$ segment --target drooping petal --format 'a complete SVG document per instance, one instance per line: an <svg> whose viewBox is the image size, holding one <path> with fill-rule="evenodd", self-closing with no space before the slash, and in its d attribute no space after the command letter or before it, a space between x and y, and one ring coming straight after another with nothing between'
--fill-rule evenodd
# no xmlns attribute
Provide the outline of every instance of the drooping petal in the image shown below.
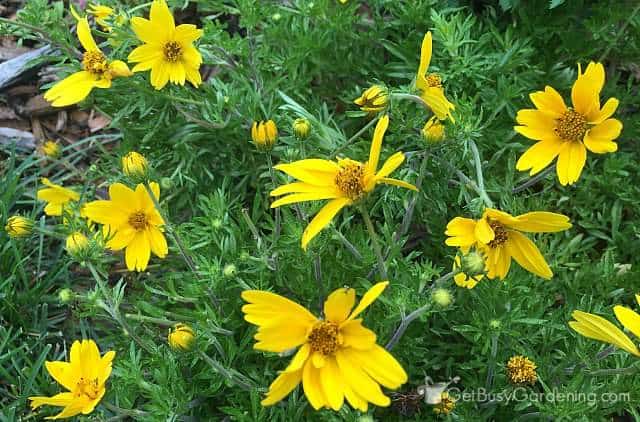
<svg viewBox="0 0 640 422"><path fill-rule="evenodd" d="M469 247L476 243L475 231L476 221L468 218L456 217L447 224L445 234L449 237L445 240L445 244L449 246L464 247Z"/></svg>
<svg viewBox="0 0 640 422"><path fill-rule="evenodd" d="M530 170L530 175L533 176L548 166L558 155L563 145L562 141L556 139L537 142L526 151L519 159L516 164L516 169L520 171Z"/></svg>
<svg viewBox="0 0 640 422"><path fill-rule="evenodd" d="M128 271L144 271L147 267L150 257L150 244L145 231L141 231L136 233L136 234L126 248L125 259Z"/></svg>
<svg viewBox="0 0 640 422"><path fill-rule="evenodd" d="M302 380L302 370L291 372L282 372L272 383L269 387L266 397L261 401L261 405L266 406L272 405L278 402L288 395Z"/></svg>
<svg viewBox="0 0 640 422"><path fill-rule="evenodd" d="M317 187L314 191L306 193L296 193L285 196L278 199L271 204L271 208L276 208L285 205L295 203L319 200L339 198L342 194L332 187L325 188L321 187Z"/></svg>
<svg viewBox="0 0 640 422"><path fill-rule="evenodd" d="M378 283L373 286L365 293L356 307L349 316L347 320L353 320L362 312L372 303L376 300L378 296L382 293L389 283L388 281L383 281Z"/></svg>
<svg viewBox="0 0 640 422"><path fill-rule="evenodd" d="M301 371L310 355L311 349L310 345L308 343L304 343L298 350L294 356L292 360L285 370L285 372L294 372Z"/></svg>
<svg viewBox="0 0 640 422"><path fill-rule="evenodd" d="M325 227L326 227L342 208L351 203L351 199L342 197L334 199L328 202L316 215L305 229L302 236L301 243L303 249L306 250L308 243Z"/></svg>
<svg viewBox="0 0 640 422"><path fill-rule="evenodd" d="M359 362L361 367L373 380L390 389L396 389L408 381L408 376L402 367L392 355L382 347L376 344L372 349L365 351L360 351L353 349L345 349L344 351L351 361Z"/></svg>
<svg viewBox="0 0 640 422"><path fill-rule="evenodd" d="M329 405L324 394L322 385L320 381L320 372L312 363L310 359L305 365L303 371L302 380L304 393L312 407L316 410Z"/></svg>
<svg viewBox="0 0 640 422"><path fill-rule="evenodd" d="M389 178L385 177L378 180L379 183L396 186L404 188L418 192L418 188L415 186L411 184L404 181L392 178Z"/></svg>
<svg viewBox="0 0 640 422"><path fill-rule="evenodd" d="M79 40L85 51L96 52L100 52L100 50L92 36L88 21L86 17L78 20L77 23L77 33Z"/></svg>
<svg viewBox="0 0 640 422"><path fill-rule="evenodd" d="M83 100L88 96L95 85L96 79L90 72L84 71L79 71L71 75L57 83L44 94L44 98L48 101L55 107L62 107L78 103Z"/></svg>
<svg viewBox="0 0 640 422"><path fill-rule="evenodd" d="M617 150L618 146L613 140L619 137L623 126L621 122L616 119L608 119L592 128L585 134L584 143L587 148L592 152L600 154L614 152Z"/></svg>
<svg viewBox="0 0 640 422"><path fill-rule="evenodd" d="M455 109L455 107L446 97L444 93L444 89L440 87L425 87L421 92L420 96L437 117L440 120L450 119L453 123L455 121L450 111Z"/></svg>
<svg viewBox="0 0 640 422"><path fill-rule="evenodd" d="M342 386L344 382L343 378L336 361L335 357L329 356L326 360L325 364L320 371L320 382L328 404L333 410L338 411L342 406L344 402L344 394Z"/></svg>
<svg viewBox="0 0 640 422"><path fill-rule="evenodd" d="M571 316L576 320L569 322L570 327L583 336L611 344L628 352L640 357L640 351L627 335L609 321L597 315L592 314L580 311L574 311Z"/></svg>
<svg viewBox="0 0 640 422"><path fill-rule="evenodd" d="M564 186L568 184L574 184L579 178L586 162L586 149L583 143L579 141L566 141L559 153L556 170L560 183Z"/></svg>
<svg viewBox="0 0 640 422"><path fill-rule="evenodd" d="M162 258L166 257L168 253L168 247L166 239L163 233L155 226L152 226L147 229L147 237L149 240L151 250L157 257Z"/></svg>
<svg viewBox="0 0 640 422"><path fill-rule="evenodd" d="M535 211L516 216L516 221L511 223L510 227L524 232L539 233L548 233L566 230L572 227L569 217L556 213L541 211Z"/></svg>
<svg viewBox="0 0 640 422"><path fill-rule="evenodd" d="M380 118L375 128L372 143L370 148L370 152L369 159L367 163L367 167L370 173L375 173L377 169L383 138L389 124L389 115L385 115L381 118Z"/></svg>
<svg viewBox="0 0 640 422"><path fill-rule="evenodd" d="M401 152L395 152L392 156L388 158L380 169L376 174L376 178L380 179L388 176L400 166L404 162L405 158L404 154Z"/></svg>
<svg viewBox="0 0 640 422"><path fill-rule="evenodd" d="M482 218L476 222L474 231L474 235L477 240L485 244L490 243L495 237L494 231L489 224L486 218Z"/></svg>
<svg viewBox="0 0 640 422"><path fill-rule="evenodd" d="M508 234L509 239L506 243L506 247L510 256L521 266L528 271L541 277L547 279L549 279L554 275L537 247L532 241L522 234L516 231L510 231Z"/></svg>
<svg viewBox="0 0 640 422"><path fill-rule="evenodd" d="M55 395L51 397L41 396L37 396L29 397L31 408L34 410L43 405L62 406L64 407L70 405L74 401L74 397L73 393L69 392L64 392Z"/></svg>
<svg viewBox="0 0 640 422"><path fill-rule="evenodd" d="M355 289L346 287L340 288L332 292L328 297L324 304L324 315L326 320L339 324L346 320L355 303Z"/></svg>
<svg viewBox="0 0 640 422"><path fill-rule="evenodd" d="M367 401L379 406L388 406L391 400L381 392L380 386L361 368L361 361L358 360L358 356L354 357L349 351L352 349L339 349L335 355L337 363L345 381L353 392Z"/></svg>

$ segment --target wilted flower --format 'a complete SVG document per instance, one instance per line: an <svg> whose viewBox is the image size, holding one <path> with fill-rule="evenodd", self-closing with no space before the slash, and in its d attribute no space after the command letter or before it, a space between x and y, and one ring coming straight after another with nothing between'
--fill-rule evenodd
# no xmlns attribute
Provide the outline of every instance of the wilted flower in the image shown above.
<svg viewBox="0 0 640 422"><path fill-rule="evenodd" d="M422 133L425 140L430 144L435 144L441 142L445 137L445 127L435 115L430 118L422 129Z"/></svg>
<svg viewBox="0 0 640 422"><path fill-rule="evenodd" d="M388 89L386 87L379 85L373 85L364 91L360 97L354 100L354 103L360 107L363 112L374 113L379 112L385 109L388 103L389 97Z"/></svg>
<svg viewBox="0 0 640 422"><path fill-rule="evenodd" d="M32 233L34 222L30 219L19 215L15 215L8 218L5 226L5 230L11 238L19 238L28 236Z"/></svg>
<svg viewBox="0 0 640 422"><path fill-rule="evenodd" d="M192 328L188 325L181 323L179 323L174 325L173 329L170 329L168 336L168 342L171 347L175 350L187 351L191 349L193 345L195 338L195 334Z"/></svg>
<svg viewBox="0 0 640 422"><path fill-rule="evenodd" d="M293 123L292 127L294 133L297 138L302 140L306 139L309 135L311 127L310 122L305 118L297 118Z"/></svg>
<svg viewBox="0 0 640 422"><path fill-rule="evenodd" d="M433 73L427 73L430 63L432 55L432 33L428 31L423 40L421 48L421 54L419 67L416 78L416 86L419 91L423 100L440 120L444 120L448 118L452 121L454 121L451 111L456 107L447 99L445 95L441 77L437 74Z"/></svg>
<svg viewBox="0 0 640 422"><path fill-rule="evenodd" d="M107 32L111 32L112 29L110 24L107 21L108 18L114 14L114 9L110 7L103 5L96 4L92 4L87 8L87 12L95 17L95 22L99 25Z"/></svg>
<svg viewBox="0 0 640 422"><path fill-rule="evenodd" d="M251 130L251 136L254 143L259 149L263 149L267 150L272 148L276 141L278 136L278 132L276 124L273 120L269 120L265 121L259 121L261 122L254 121Z"/></svg>
<svg viewBox="0 0 640 422"><path fill-rule="evenodd" d="M131 178L137 182L141 182L145 181L148 177L148 163L145 157L139 153L134 151L131 151L121 158L122 168L125 175Z"/></svg>
<svg viewBox="0 0 640 422"><path fill-rule="evenodd" d="M521 385L528 384L532 385L536 383L537 377L536 369L537 367L535 363L526 357L519 355L517 355L510 358L506 366L507 377L510 382L515 385Z"/></svg>

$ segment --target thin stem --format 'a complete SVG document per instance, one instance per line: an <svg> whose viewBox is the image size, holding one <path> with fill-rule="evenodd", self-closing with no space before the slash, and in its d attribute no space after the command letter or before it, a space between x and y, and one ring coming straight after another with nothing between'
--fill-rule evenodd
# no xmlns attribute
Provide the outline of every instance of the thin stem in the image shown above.
<svg viewBox="0 0 640 422"><path fill-rule="evenodd" d="M416 95L405 93L392 93L391 96L392 99L407 100L417 103L421 105L430 112L431 112L431 110L428 104L420 97Z"/></svg>
<svg viewBox="0 0 640 422"><path fill-rule="evenodd" d="M496 362L496 358L498 350L498 335L494 334L491 338L491 356L489 364L485 388L489 391L493 383Z"/></svg>
<svg viewBox="0 0 640 422"><path fill-rule="evenodd" d="M331 153L331 156L335 156L345 148L353 141L359 137L378 120L380 117L379 113L378 115L377 115L373 118L363 127L351 137L342 145L336 149Z"/></svg>
<svg viewBox="0 0 640 422"><path fill-rule="evenodd" d="M636 366L625 367L627 368L604 369L592 371L584 371L583 373L589 376L614 375L627 375L636 374L640 369Z"/></svg>
<svg viewBox="0 0 640 422"><path fill-rule="evenodd" d="M129 417L143 417L148 416L148 412L132 409L123 409L110 403L106 401L102 401L101 404L111 411L116 413L120 416Z"/></svg>
<svg viewBox="0 0 640 422"><path fill-rule="evenodd" d="M419 194L415 194L412 199L409 205L405 214L399 230L394 234L394 243L398 241L405 235L409 228L412 219ZM425 152L423 156L422 161L420 167L418 178L415 185L418 190L420 190L422 185L425 174L428 161L429 153Z"/></svg>
<svg viewBox="0 0 640 422"><path fill-rule="evenodd" d="M279 238L281 230L281 211L279 207L275 209L275 226L273 236L273 245L275 245ZM273 168L273 163L271 155L268 151L266 154L267 158L267 162L272 183L274 189L277 188L277 181L274 169Z"/></svg>
<svg viewBox="0 0 640 422"><path fill-rule="evenodd" d="M132 8L128 10L128 14L131 15L133 12L151 5L153 3L151 2L146 2Z"/></svg>
<svg viewBox="0 0 640 422"><path fill-rule="evenodd" d="M251 219L246 208L243 208L241 211L243 219L244 219L253 237L257 244L257 248L260 249L261 244L261 240L259 232L255 225Z"/></svg>
<svg viewBox="0 0 640 422"><path fill-rule="evenodd" d="M527 189L545 178L548 174L552 173L555 169L555 165L551 165L533 177L532 177L520 185L512 189L512 194L515 194Z"/></svg>
<svg viewBox="0 0 640 422"><path fill-rule="evenodd" d="M372 246L374 250L377 260L379 273L383 280L387 280L388 277L386 269L384 257L383 257L378 237L376 233L368 211L365 206L361 205L360 207L360 211L372 241Z"/></svg>
<svg viewBox="0 0 640 422"><path fill-rule="evenodd" d="M476 145L474 141L470 140L469 142L474 159L477 180L478 192L481 198L485 203L486 207L492 208L494 207L493 203L488 196L484 186L484 182L482 170L482 166L480 154Z"/></svg>
<svg viewBox="0 0 640 422"><path fill-rule="evenodd" d="M163 211L155 195L151 189L148 182L145 182L144 185L146 190L154 205L164 222L164 225L177 246L182 257L185 262L194 275L199 278L199 274L196 266L189 254L186 248L182 242L179 236L170 222Z"/></svg>
<svg viewBox="0 0 640 422"><path fill-rule="evenodd" d="M319 310L322 314L324 301L325 291L324 286L322 281L321 258L317 252L314 257L314 277L318 285L319 299Z"/></svg>
<svg viewBox="0 0 640 422"><path fill-rule="evenodd" d="M387 350L391 350L399 341L410 324L412 322L431 307L431 303L428 303L415 310L405 317L403 317L400 324L385 347ZM446 274L435 281L431 286L435 286L448 280L454 277L454 275L458 273L453 271Z"/></svg>
<svg viewBox="0 0 640 422"><path fill-rule="evenodd" d="M125 313L125 318L142 322L148 322L164 326L173 326L175 323L169 320L162 318L158 318L152 317L136 314Z"/></svg>
<svg viewBox="0 0 640 422"><path fill-rule="evenodd" d="M640 11L640 2L632 12L627 19L623 25L617 33L614 39L608 43L608 47L607 48L600 57L598 61L601 62L606 58L612 49L617 43L620 38L625 32L627 27L634 18L636 14Z"/></svg>
<svg viewBox="0 0 640 422"><path fill-rule="evenodd" d="M226 368L221 364L206 354L202 351L200 351L200 356L218 373L224 377L229 381L248 391L253 390L254 388L249 379L237 372Z"/></svg>
<svg viewBox="0 0 640 422"><path fill-rule="evenodd" d="M81 56L80 52L76 50L75 51L70 47L68 45L57 42L54 40L42 29L20 21L12 20L2 17L0 17L0 23L5 23L9 25L17 26L32 32L40 36L42 39L50 44L55 45L63 49L67 53L68 57L76 57L76 58Z"/></svg>
<svg viewBox="0 0 640 422"><path fill-rule="evenodd" d="M334 227L334 231L336 235L338 238L357 260L362 261L363 259L362 255L360 253L357 249L339 230Z"/></svg>

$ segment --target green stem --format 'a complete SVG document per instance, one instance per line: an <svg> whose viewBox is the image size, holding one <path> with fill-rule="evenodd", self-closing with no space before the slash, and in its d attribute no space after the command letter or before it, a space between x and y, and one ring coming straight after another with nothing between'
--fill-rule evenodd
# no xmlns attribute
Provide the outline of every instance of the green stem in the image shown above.
<svg viewBox="0 0 640 422"><path fill-rule="evenodd" d="M202 351L200 351L200 355L212 368L215 371L224 377L229 381L248 391L255 389L249 379L237 372L226 368L221 364L217 361L210 357Z"/></svg>
<svg viewBox="0 0 640 422"><path fill-rule="evenodd" d="M640 2L632 12L618 32L613 40L608 42L608 46L604 53L600 57L598 61L601 62L606 58L612 49L617 43L620 38L625 32L627 27L635 17L635 16L640 10Z"/></svg>
<svg viewBox="0 0 640 422"><path fill-rule="evenodd" d="M154 2L146 2L132 8L128 10L127 14L131 15L133 12L151 5Z"/></svg>
<svg viewBox="0 0 640 422"><path fill-rule="evenodd" d="M474 141L470 139L469 143L473 154L476 172L478 191L480 197L484 202L487 207L492 208L494 207L492 200L489 197L485 189L484 184L484 180L483 176L481 159L479 151Z"/></svg>
<svg viewBox="0 0 640 422"><path fill-rule="evenodd" d="M15 20L11 20L0 16L0 23L4 23L8 25L12 25L23 28L36 34L40 36L43 40L52 45L57 46L62 49L66 52L69 58L76 57L76 58L81 56L80 51L75 51L70 47L68 45L57 42L50 37L44 30L35 26Z"/></svg>
<svg viewBox="0 0 640 422"><path fill-rule="evenodd" d="M340 152L345 148L352 142L359 137L378 120L380 117L379 113L378 115L377 115L373 118L363 127L351 137L342 145L333 151L330 155L333 156L337 155Z"/></svg>
<svg viewBox="0 0 640 422"><path fill-rule="evenodd" d="M334 227L334 231L337 237L358 261L362 261L364 259L363 258L359 251L339 230Z"/></svg>
<svg viewBox="0 0 640 422"><path fill-rule="evenodd" d="M427 103L420 97L416 95L412 94L404 93L392 93L391 95L391 99L408 100L417 103L421 105L430 112L431 112L431 110Z"/></svg>
<svg viewBox="0 0 640 422"><path fill-rule="evenodd" d="M515 194L527 189L545 178L548 174L552 173L555 169L555 165L551 165L536 175L532 177L520 185L512 189L512 194Z"/></svg>
<svg viewBox="0 0 640 422"><path fill-rule="evenodd" d="M169 320L162 318L158 318L135 314L125 313L125 318L142 322L148 322L164 326L173 326L175 323Z"/></svg>
<svg viewBox="0 0 640 422"><path fill-rule="evenodd" d="M372 222L368 211L364 205L360 205L360 211L372 241L372 246L376 255L379 273L383 280L387 280L388 277L384 260L379 242L379 240Z"/></svg>
<svg viewBox="0 0 640 422"><path fill-rule="evenodd" d="M624 368L606 369L592 371L588 371L582 372L588 376L613 375L627 375L636 374L639 369L636 365Z"/></svg>
<svg viewBox="0 0 640 422"><path fill-rule="evenodd" d="M275 226L273 236L273 245L275 245L279 238L281 230L281 211L279 207L275 209ZM274 189L277 188L277 181L270 152L266 153L267 158L267 162L272 183Z"/></svg>
<svg viewBox="0 0 640 422"><path fill-rule="evenodd" d="M109 410L116 413L120 416L134 417L143 417L148 416L148 413L143 411L132 409L123 409L110 403L106 401L100 402Z"/></svg>

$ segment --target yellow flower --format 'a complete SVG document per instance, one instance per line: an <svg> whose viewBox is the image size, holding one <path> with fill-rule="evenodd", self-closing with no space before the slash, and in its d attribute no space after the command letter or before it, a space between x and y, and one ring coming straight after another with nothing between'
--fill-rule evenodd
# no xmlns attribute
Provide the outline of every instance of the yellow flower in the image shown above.
<svg viewBox="0 0 640 422"><path fill-rule="evenodd" d="M370 113L376 113L384 110L388 104L389 94L386 87L379 85L373 85L364 91L360 97L354 100L354 103L359 106L361 110Z"/></svg>
<svg viewBox="0 0 640 422"><path fill-rule="evenodd" d="M95 21L107 32L111 32L112 30L111 25L107 22L108 18L112 16L114 12L113 8L107 6L96 4L92 4L87 8L87 12L95 17Z"/></svg>
<svg viewBox="0 0 640 422"><path fill-rule="evenodd" d="M421 92L421 97L437 117L440 121L449 118L453 123L455 121L450 111L456 108L445 96L441 78L438 74L432 73L427 73L430 63L432 55L432 36L430 30L425 36L422 43L420 62L416 80L416 88Z"/></svg>
<svg viewBox="0 0 640 422"><path fill-rule="evenodd" d="M468 268L464 268L464 266L461 262L460 256L456 255L454 259L453 270L454 272L460 269L460 272L454 275L454 280L457 286L465 288L470 289L475 287L484 277L483 269L479 272L468 271ZM473 251L468 254L463 256L463 260L469 255L473 254ZM485 266L484 261L481 265Z"/></svg>
<svg viewBox="0 0 640 422"><path fill-rule="evenodd" d="M261 122L254 121L251 130L251 136L254 143L258 148L263 149L270 149L274 145L276 141L278 136L278 132L276 124L272 119L267 121L259 121Z"/></svg>
<svg viewBox="0 0 640 422"><path fill-rule="evenodd" d="M455 408L456 404L456 400L450 396L448 392L441 393L440 402L436 404L433 408L433 412L438 415L447 415L451 413Z"/></svg>
<svg viewBox="0 0 640 422"><path fill-rule="evenodd" d="M42 178L41 183L48 187L37 191L37 199L48 202L44 209L45 214L52 216L61 216L63 212L63 208L67 203L79 200L80 195L72 190L53 183L46 178Z"/></svg>
<svg viewBox="0 0 640 422"><path fill-rule="evenodd" d="M8 218L5 226L5 230L10 238L18 238L25 237L31 234L34 224L32 220L22 216L15 215Z"/></svg>
<svg viewBox="0 0 640 422"><path fill-rule="evenodd" d="M148 175L148 163L145 157L139 153L134 151L132 151L123 156L121 161L124 174L129 177L142 181L146 179Z"/></svg>
<svg viewBox="0 0 640 422"><path fill-rule="evenodd" d="M306 139L309 135L311 127L310 122L305 118L297 118L293 123L292 127L294 133L297 138L302 140Z"/></svg>
<svg viewBox="0 0 640 422"><path fill-rule="evenodd" d="M545 279L550 279L553 274L541 253L533 242L521 232L538 233L545 233L562 231L570 228L569 218L563 215L544 211L531 212L514 217L507 213L494 209L486 208L480 220L457 217L449 222L445 234L450 237L445 241L446 245L459 247L465 253L474 245L486 256L486 263L488 272L487 276L491 279L498 277L502 280L507 275L512 258L521 266L528 271Z"/></svg>
<svg viewBox="0 0 640 422"><path fill-rule="evenodd" d="M628 336L613 324L607 320L599 316L581 311L574 311L571 316L576 320L568 322L571 328L583 336L613 345L626 351L636 356L640 357L640 350ZM636 336L640 338L640 315L628 308L623 306L617 305L614 309L615 316L622 325ZM636 300L640 305L640 295L636 295Z"/></svg>
<svg viewBox="0 0 640 422"><path fill-rule="evenodd" d="M44 98L57 108L77 103L85 99L93 88L110 88L114 77L129 77L132 73L124 62L117 60L109 62L97 45L92 36L86 17L77 20L77 32L80 42L85 50L82 62L83 70L72 74L55 85L45 93Z"/></svg>
<svg viewBox="0 0 640 422"><path fill-rule="evenodd" d="M44 419L55 419L68 418L80 414L90 414L105 394L105 384L111 373L113 360L116 352L110 351L101 356L96 343L92 340L82 340L82 342L76 340L71 347L69 362L59 361L49 361L45 362L46 369L55 380L69 391L60 393L52 397L46 397L42 396L30 397L32 410L44 405L65 407L59 414Z"/></svg>
<svg viewBox="0 0 640 422"><path fill-rule="evenodd" d="M546 86L544 91L538 91L529 95L536 109L525 109L518 111L516 119L519 126L513 127L517 132L537 142L519 158L515 168L521 171L530 170L530 175L534 175L542 170L558 157L556 171L561 185L573 184L578 180L586 161L587 149L597 155L617 151L617 144L612 141L620 135L623 125L616 119L610 118L616 110L619 103L616 98L611 98L600 108L600 93L606 80L603 64L591 62L583 74L579 65L578 77L573 85L571 95L573 108L566 106L562 97L553 87Z"/></svg>
<svg viewBox="0 0 640 422"><path fill-rule="evenodd" d="M381 390L379 384L391 389L397 389L407 381L407 374L393 356L376 343L376 335L362 325L362 318L357 318L382 292L389 282L380 282L373 286L363 297L355 309L355 290L350 288L340 288L331 293L324 304L324 320L317 318L302 306L279 295L265 291L250 290L242 292L242 298L249 303L242 308L246 321L259 327L254 349L278 353L295 348L297 352L288 366L271 384L262 405L267 406L275 404L284 398L301 382L306 396L315 410L328 406L337 411L342 407L345 398L354 408L367 412L368 402L378 406L389 406L390 400Z"/></svg>
<svg viewBox="0 0 640 422"><path fill-rule="evenodd" d="M168 246L161 228L165 223L155 207L153 201L142 184L138 184L135 191L120 183L114 183L109 188L110 200L100 200L91 202L85 205L82 213L89 219L104 225L103 232L109 236L106 247L115 251L126 249L125 258L128 271L144 271L147 267L151 251L160 258L164 258L168 252ZM153 182L149 184L157 200L160 196L160 190L157 183Z"/></svg>
<svg viewBox="0 0 640 422"><path fill-rule="evenodd" d="M536 364L525 356L517 355L510 358L506 365L507 377L512 384L518 385L529 384L533 385L537 382Z"/></svg>
<svg viewBox="0 0 640 422"><path fill-rule="evenodd" d="M430 144L435 144L441 142L445 137L445 127L435 115L429 119L423 128L422 133L425 140Z"/></svg>
<svg viewBox="0 0 640 422"><path fill-rule="evenodd" d="M83 233L79 232L74 232L67 237L65 244L66 249L71 255L75 255L82 254L87 248L89 244L89 240Z"/></svg>
<svg viewBox="0 0 640 422"><path fill-rule="evenodd" d="M59 144L57 142L50 140L48 140L41 145L40 149L43 154L48 157L54 159L60 156L61 152L61 148Z"/></svg>
<svg viewBox="0 0 640 422"><path fill-rule="evenodd" d="M327 199L331 199L316 215L303 232L301 243L304 250L309 242L325 227L330 223L333 218L343 207L356 203L373 190L380 183L398 186L417 191L416 187L403 181L387 177L402 164L405 158L403 152L397 152L390 157L378 171L378 165L383 137L389 123L389 117L386 115L379 120L376 126L370 151L369 160L364 163L346 158L340 159L336 162L322 159L306 159L287 164L278 164L275 168L299 180L279 187L272 191L270 196L278 196L289 194L275 201L271 206L273 208L288 204L309 201Z"/></svg>
<svg viewBox="0 0 640 422"><path fill-rule="evenodd" d="M179 323L174 325L173 329L170 329L168 336L168 342L171 347L176 350L186 351L190 350L194 342L195 336L193 329L189 326L185 324Z"/></svg>
<svg viewBox="0 0 640 422"><path fill-rule="evenodd" d="M175 84L185 85L185 79L198 88L202 81L199 69L202 62L202 57L198 50L193 46L193 42L202 36L203 31L192 24L175 25L174 19L167 5L165 0L154 0L151 6L150 20L134 16L131 20L132 28L137 36L144 44L133 50L128 57L129 62L138 64L133 68L133 72L145 71L151 69L150 77L152 86L157 90L162 89L169 81Z"/></svg>

